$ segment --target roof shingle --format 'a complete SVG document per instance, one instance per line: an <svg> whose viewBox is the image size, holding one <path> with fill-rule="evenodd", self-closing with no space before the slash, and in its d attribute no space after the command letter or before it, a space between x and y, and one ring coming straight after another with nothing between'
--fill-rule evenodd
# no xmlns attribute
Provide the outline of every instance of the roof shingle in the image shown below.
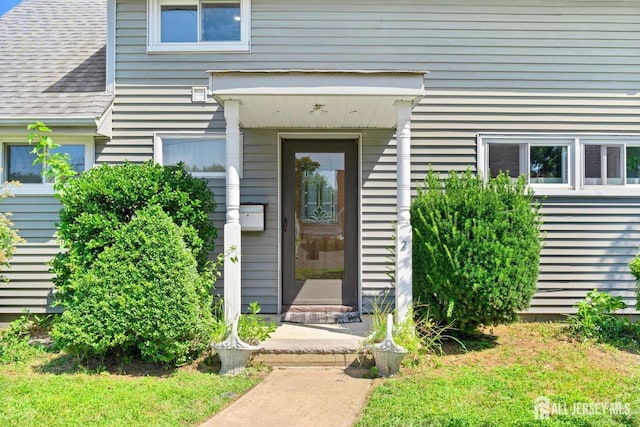
<svg viewBox="0 0 640 427"><path fill-rule="evenodd" d="M64 119L95 118L100 117L110 103L113 95L105 93L106 0L25 0L0 18L0 119L16 118L29 119L56 118Z"/></svg>

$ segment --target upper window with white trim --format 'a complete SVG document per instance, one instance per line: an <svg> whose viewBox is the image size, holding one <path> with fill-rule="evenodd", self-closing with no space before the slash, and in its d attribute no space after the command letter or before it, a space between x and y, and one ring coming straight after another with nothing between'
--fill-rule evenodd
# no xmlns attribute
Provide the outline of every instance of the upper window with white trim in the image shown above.
<svg viewBox="0 0 640 427"><path fill-rule="evenodd" d="M169 52L173 53L186 52L249 51L250 23L250 0L149 0L149 17L148 52L153 53Z"/></svg>
<svg viewBox="0 0 640 427"><path fill-rule="evenodd" d="M499 172L505 172L514 178L520 175L526 175L528 183L537 189L555 189L584 190L601 188L607 186L626 187L639 189L640 181L640 136L603 136L589 135L581 136L533 135L529 136L515 135L479 135L478 140L478 168L487 176L495 177Z"/></svg>
<svg viewBox="0 0 640 427"><path fill-rule="evenodd" d="M226 174L226 143L225 134L203 133L156 133L154 139L154 162L164 165L174 165L180 163L194 176L208 178L224 178Z"/></svg>
<svg viewBox="0 0 640 427"><path fill-rule="evenodd" d="M2 167L2 181L18 181L22 186L12 191L18 194L47 194L53 192L52 183L43 176L43 165L34 163L36 156L33 152L34 146L23 142L25 138L15 137L8 137L0 139L0 163ZM91 168L94 163L94 146L92 137L60 136L54 136L55 142L61 146L51 151L65 153L69 155L71 166L76 172L80 173Z"/></svg>

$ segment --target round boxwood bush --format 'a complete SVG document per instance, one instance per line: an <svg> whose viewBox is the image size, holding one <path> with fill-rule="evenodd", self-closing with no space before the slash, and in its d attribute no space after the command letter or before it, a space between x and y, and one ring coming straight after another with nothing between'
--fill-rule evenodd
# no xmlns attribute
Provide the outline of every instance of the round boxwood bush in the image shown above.
<svg viewBox="0 0 640 427"><path fill-rule="evenodd" d="M414 232L413 242L414 296L417 301L415 310L419 315L426 311L437 321L447 323L454 321L455 327L468 334L481 325L495 325L515 321L518 312L527 308L536 290L541 246L539 205L526 185L524 176L514 182L504 173L488 181L467 171L461 174L453 172L443 181L431 170L411 206L411 220Z"/></svg>
<svg viewBox="0 0 640 427"><path fill-rule="evenodd" d="M62 204L58 233L64 251L57 255L53 263L53 269L56 275L54 281L57 287L56 303L64 306L73 293L70 278L74 272L89 268L103 250L114 243L119 230L128 223L139 209L149 205L159 205L183 231L185 242L197 259L199 271L207 269L208 255L213 248L217 231L208 215L215 210L215 201L204 180L195 178L184 170L183 166L160 166L150 162L142 164L103 165L90 170L67 182L59 198Z"/></svg>
<svg viewBox="0 0 640 427"><path fill-rule="evenodd" d="M133 215L129 223L114 233L115 242L100 253L92 266L85 271L79 270L71 274L69 281L75 292L66 302L65 310L53 327L51 334L54 339L71 353L86 356L138 356L147 361L171 365L181 364L207 347L213 324L210 290L214 282L213 274L199 274L194 256L183 240L184 233L157 204L143 208Z"/></svg>

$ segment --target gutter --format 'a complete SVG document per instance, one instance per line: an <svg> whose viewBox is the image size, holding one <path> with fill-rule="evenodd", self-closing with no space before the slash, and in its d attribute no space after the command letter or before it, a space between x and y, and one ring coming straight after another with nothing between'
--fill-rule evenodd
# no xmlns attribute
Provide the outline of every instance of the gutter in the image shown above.
<svg viewBox="0 0 640 427"><path fill-rule="evenodd" d="M80 116L82 117L62 117L60 116L31 118L33 117L0 117L0 126L22 127L26 128L29 124L39 121L44 123L50 127L84 127L92 129L93 133L111 138L112 132L112 115L113 99L102 113L96 117Z"/></svg>
<svg viewBox="0 0 640 427"><path fill-rule="evenodd" d="M36 121L44 122L48 126L68 126L73 127L88 126L95 127L97 118L93 117L49 117L44 116L36 118L26 117L0 117L0 125L8 126L25 125L25 126Z"/></svg>

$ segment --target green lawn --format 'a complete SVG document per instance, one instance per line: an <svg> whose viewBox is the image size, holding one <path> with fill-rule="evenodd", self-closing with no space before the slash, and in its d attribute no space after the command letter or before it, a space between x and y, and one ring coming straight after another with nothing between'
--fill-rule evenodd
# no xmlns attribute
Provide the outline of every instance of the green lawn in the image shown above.
<svg viewBox="0 0 640 427"><path fill-rule="evenodd" d="M446 356L429 356L421 360L417 366L405 368L397 378L377 380L369 402L357 426L543 426L640 426L640 355L618 350L610 347L576 343L566 339L559 325L523 323L497 328L493 331L497 339L468 342L469 352L456 351L455 347L448 348ZM564 413L551 415L548 421L534 421L534 400L541 396L548 398L554 411ZM578 414L577 411L606 411L606 415ZM613 404L613 411L594 404ZM609 414L616 411L622 414Z"/></svg>
<svg viewBox="0 0 640 427"><path fill-rule="evenodd" d="M467 342L469 351L465 352L452 345L445 348L447 355L423 357L413 366L405 367L397 378L377 380L369 402L356 426L640 426L640 355L608 347L577 343L566 338L558 324L516 324L494 329L495 338ZM68 426L72 425L119 426L196 426L264 378L268 370L250 369L246 375L227 377L216 375L217 368L204 362L170 371L133 363L96 369L79 366L63 356L42 351L25 362L0 364L0 426ZM542 396L549 399L553 408L567 413L551 415L549 421L534 421L534 400ZM611 404L620 414L588 415L574 414L575 410L604 410L594 404Z"/></svg>
<svg viewBox="0 0 640 427"><path fill-rule="evenodd" d="M122 366L116 369L119 373L104 369L89 371L57 359L58 355L45 354L25 362L0 365L0 425L4 427L17 426L194 426L204 421L254 385L266 374L266 370L249 369L248 374L231 377L217 375L212 368L201 363L168 372L144 366Z"/></svg>

